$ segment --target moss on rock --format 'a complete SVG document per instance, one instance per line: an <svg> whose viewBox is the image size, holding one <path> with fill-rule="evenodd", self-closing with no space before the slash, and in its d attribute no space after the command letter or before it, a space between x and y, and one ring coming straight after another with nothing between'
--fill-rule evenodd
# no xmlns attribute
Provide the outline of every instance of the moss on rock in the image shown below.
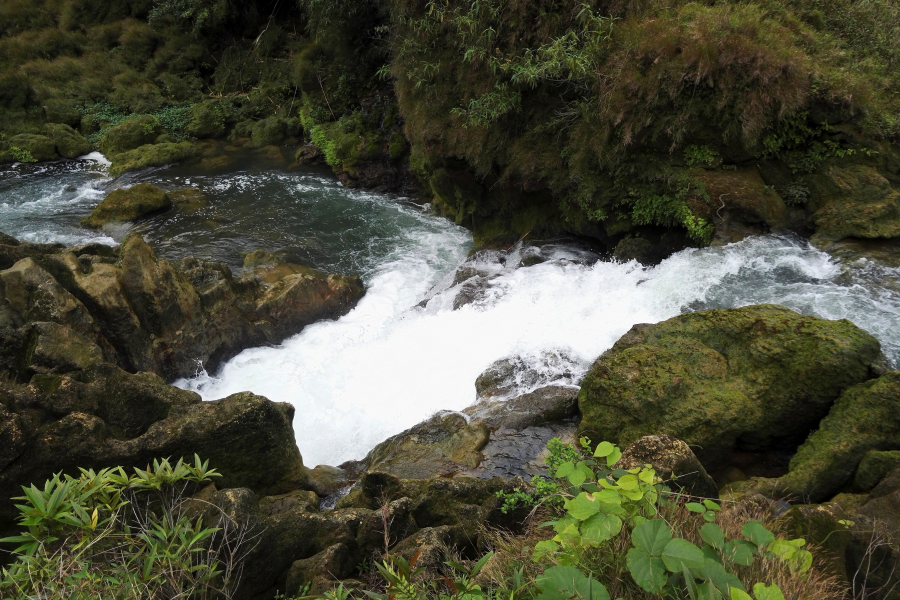
<svg viewBox="0 0 900 600"><path fill-rule="evenodd" d="M56 123L45 124L44 130L45 134L52 139L56 147L58 153L62 158L74 159L89 153L92 148L91 144L78 132L68 125Z"/></svg>
<svg viewBox="0 0 900 600"><path fill-rule="evenodd" d="M225 112L222 109L218 100L207 100L194 106L192 110L191 120L186 129L188 134L197 138L216 138L223 137L226 132Z"/></svg>
<svg viewBox="0 0 900 600"><path fill-rule="evenodd" d="M787 493L816 502L827 499L848 482L868 450L900 450L900 372L888 372L879 378L852 387L843 393L820 424L818 430L812 433L791 461L789 473L782 478L781 482Z"/></svg>
<svg viewBox="0 0 900 600"><path fill-rule="evenodd" d="M276 117L269 117L269 118L261 120L254 124L251 132L251 136L254 144L258 146L276 145L282 143L288 135L288 125L283 119Z"/></svg>
<svg viewBox="0 0 900 600"><path fill-rule="evenodd" d="M31 134L20 134L9 138L8 143L9 150L6 152L11 155L12 159L20 162L33 161L44 161L57 159L58 155L56 149L56 145L53 140L45 135ZM26 153L27 158L17 154L14 150L15 149L22 153Z"/></svg>
<svg viewBox="0 0 900 600"><path fill-rule="evenodd" d="M126 189L119 189L112 192L92 211L91 215L81 220L82 225L91 228L100 228L108 223L115 222L132 221L144 216L165 210L172 207L173 203L169 196L161 189L148 183L140 183Z"/></svg>
<svg viewBox="0 0 900 600"><path fill-rule="evenodd" d="M760 305L728 310L712 310L679 316L655 325L637 325L596 361L584 380L579 396L582 429L594 439L610 440L625 446L645 435L666 434L688 442L706 466L726 465L734 448L757 450L799 443L827 412L836 398L849 387L872 377L872 368L881 362L880 342L848 321L829 321L800 315L779 305Z"/></svg>
<svg viewBox="0 0 900 600"><path fill-rule="evenodd" d="M117 176L127 172L158 166L162 166L187 160L195 156L196 150L193 144L187 141L178 143L165 143L144 145L129 151L112 156L112 165L109 170L110 175Z"/></svg>
<svg viewBox="0 0 900 600"><path fill-rule="evenodd" d="M813 213L811 219L817 228L811 242L820 246L849 237L862 238L889 238L900 237L900 192L880 173L874 167L859 165L842 167L831 165L815 181L814 194L819 197L818 202L821 207Z"/></svg>
<svg viewBox="0 0 900 600"><path fill-rule="evenodd" d="M153 143L164 131L158 120L150 115L140 115L108 129L103 135L99 143L99 148L103 154L114 160L116 155Z"/></svg>
<svg viewBox="0 0 900 600"><path fill-rule="evenodd" d="M865 454L857 469L853 482L853 489L860 492L867 492L873 488L892 471L898 466L900 466L900 450L885 451L871 450Z"/></svg>

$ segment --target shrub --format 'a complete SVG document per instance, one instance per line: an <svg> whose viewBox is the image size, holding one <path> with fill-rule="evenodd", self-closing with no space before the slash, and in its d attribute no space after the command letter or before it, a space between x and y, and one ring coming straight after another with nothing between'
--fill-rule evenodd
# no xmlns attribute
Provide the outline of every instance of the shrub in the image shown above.
<svg viewBox="0 0 900 600"><path fill-rule="evenodd" d="M19 544L13 552L14 562L0 573L0 596L13 599L44 598L209 598L221 595L227 598L240 578L242 559L247 550L247 531L243 524L233 522L222 512L210 527L192 506L188 493L219 474L195 456L194 462L156 460L145 470L138 469L130 476L121 468L94 470L81 469L80 477L57 474L42 487L24 487L19 520L26 531L0 541Z"/></svg>

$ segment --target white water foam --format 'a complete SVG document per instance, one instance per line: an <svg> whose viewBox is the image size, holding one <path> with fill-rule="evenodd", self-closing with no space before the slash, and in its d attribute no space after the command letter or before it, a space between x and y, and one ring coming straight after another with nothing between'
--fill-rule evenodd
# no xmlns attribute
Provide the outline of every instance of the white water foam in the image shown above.
<svg viewBox="0 0 900 600"><path fill-rule="evenodd" d="M352 312L337 321L316 323L278 347L248 349L225 365L215 378L206 374L178 383L213 400L245 389L295 405L297 441L307 464L335 464L364 456L374 445L443 409L460 410L475 401L474 380L494 360L515 355L539 369L560 368L559 377L582 376L590 363L634 324L664 320L685 311L771 302L786 305L800 312L830 318L849 318L884 341L896 339L900 326L900 293L857 279L861 276L805 243L788 237L756 237L726 247L682 251L652 269L636 263L597 262L586 264L576 251L558 247L539 250L546 262L522 268L506 267L487 255L477 266L494 274L477 300L454 311L452 305L460 286L446 287L453 281L446 266L461 244L457 232L433 233L406 248L369 278L367 295ZM416 306L434 282L441 281L424 307ZM898 349L886 343L886 349L896 359ZM546 361L547 352L567 360ZM541 379L553 380L552 372Z"/></svg>

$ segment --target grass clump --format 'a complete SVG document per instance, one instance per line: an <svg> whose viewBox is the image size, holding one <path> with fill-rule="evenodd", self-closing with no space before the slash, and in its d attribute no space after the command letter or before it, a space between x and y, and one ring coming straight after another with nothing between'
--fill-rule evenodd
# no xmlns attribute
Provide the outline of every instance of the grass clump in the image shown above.
<svg viewBox="0 0 900 600"><path fill-rule="evenodd" d="M78 477L56 475L41 488L36 486L24 487L19 508L23 533L0 541L17 544L11 564L0 571L0 591L5 599L70 598L74 599L209 598L228 593L240 570L240 562L246 550L235 543L244 535L240 527L222 512L215 523L204 523L203 517L191 514L189 494L219 474L196 456L194 462L157 460L145 470L137 469L129 476L122 467L97 471L82 469Z"/></svg>

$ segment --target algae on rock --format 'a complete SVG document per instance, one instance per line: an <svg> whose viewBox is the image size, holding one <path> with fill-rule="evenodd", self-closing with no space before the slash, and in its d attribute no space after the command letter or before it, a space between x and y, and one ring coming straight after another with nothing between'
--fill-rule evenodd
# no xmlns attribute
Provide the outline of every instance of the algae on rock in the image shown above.
<svg viewBox="0 0 900 600"><path fill-rule="evenodd" d="M578 403L582 413L581 428L592 438L627 444L645 435L667 434L688 442L706 466L726 465L735 448L755 450L798 445L818 423L845 389L872 378L882 361L879 341L846 320L830 321L803 316L781 306L759 305L736 309L703 311L676 317L655 325L636 325L596 361L583 381Z"/></svg>
<svg viewBox="0 0 900 600"><path fill-rule="evenodd" d="M81 222L83 226L98 229L109 223L133 221L142 217L169 209L173 206L172 200L163 190L149 183L139 183L129 188L117 189L105 197L92 212L88 217L83 218Z"/></svg>

